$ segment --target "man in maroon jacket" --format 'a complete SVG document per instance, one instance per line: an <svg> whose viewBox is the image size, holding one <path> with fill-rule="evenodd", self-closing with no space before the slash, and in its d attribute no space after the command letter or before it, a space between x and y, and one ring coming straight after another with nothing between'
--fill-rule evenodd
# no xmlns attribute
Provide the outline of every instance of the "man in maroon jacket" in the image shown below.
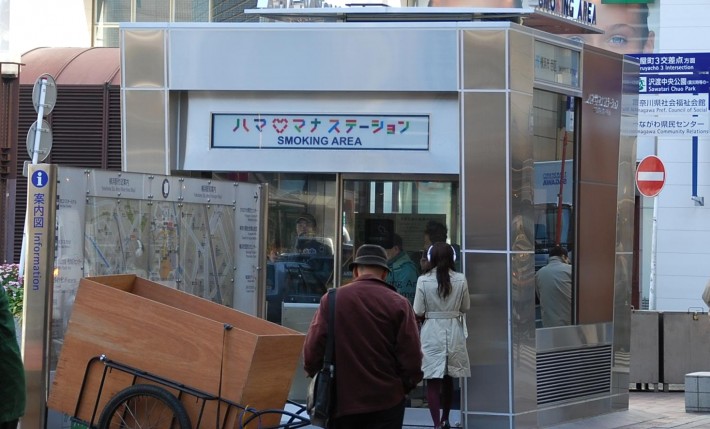
<svg viewBox="0 0 710 429"><path fill-rule="evenodd" d="M422 379L421 365L422 361L421 346L414 313L408 300L396 292L395 288L384 281L389 271L386 250L379 246L365 244L358 249L355 259L350 265L354 279L351 283L339 288L336 295L335 326L336 410L328 428L335 429L401 429L403 424L406 394L414 388ZM322 367L328 328L328 302L326 293L323 298L311 324L304 345L304 369L311 377Z"/></svg>

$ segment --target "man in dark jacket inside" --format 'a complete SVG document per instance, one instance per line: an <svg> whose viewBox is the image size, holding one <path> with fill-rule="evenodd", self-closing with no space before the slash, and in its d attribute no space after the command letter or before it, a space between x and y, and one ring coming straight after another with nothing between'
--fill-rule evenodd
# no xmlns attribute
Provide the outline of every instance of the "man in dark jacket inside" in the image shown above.
<svg viewBox="0 0 710 429"><path fill-rule="evenodd" d="M417 267L404 249L402 237L395 233L392 238L392 248L387 249L389 273L385 280L394 286L397 291L413 304L418 275Z"/></svg>
<svg viewBox="0 0 710 429"><path fill-rule="evenodd" d="M336 295L335 318L335 345L334 360L336 371L336 406L335 413L328 426L332 429L402 429L406 396L422 379L421 363L422 359L420 340L414 313L408 300L399 294L385 280L389 271L386 250L380 246L365 244L359 248L350 266L355 280L339 288ZM328 302L326 293L323 298L311 324L304 345L304 368L310 378L322 367L328 328Z"/></svg>

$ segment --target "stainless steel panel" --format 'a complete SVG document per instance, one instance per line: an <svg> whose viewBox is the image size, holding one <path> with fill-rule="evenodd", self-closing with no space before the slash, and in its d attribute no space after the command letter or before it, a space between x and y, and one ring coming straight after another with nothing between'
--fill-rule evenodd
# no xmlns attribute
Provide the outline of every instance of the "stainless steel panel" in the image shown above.
<svg viewBox="0 0 710 429"><path fill-rule="evenodd" d="M566 349L573 349L588 346L593 346L610 345L613 339L611 323L599 323L601 324L578 325L551 328L537 329L536 348L538 353Z"/></svg>
<svg viewBox="0 0 710 429"><path fill-rule="evenodd" d="M282 314L282 326L290 328L302 333L307 333L311 322L319 304L297 303L283 303ZM299 355L299 359L289 394L289 400L298 401L305 404L307 390L309 381L306 376L303 370L303 357Z"/></svg>
<svg viewBox="0 0 710 429"><path fill-rule="evenodd" d="M537 419L538 420L537 410L530 412L517 414L513 415L512 424L511 428L520 429L538 429Z"/></svg>
<svg viewBox="0 0 710 429"><path fill-rule="evenodd" d="M533 95L510 92L510 164L511 242L511 251L534 251L534 209L533 205L534 179L533 141L529 126L533 107Z"/></svg>
<svg viewBox="0 0 710 429"><path fill-rule="evenodd" d="M618 252L632 252L634 243L635 195L635 169L636 165L635 158L635 144L628 142L632 138L626 137L622 137L621 142L619 160L617 199L617 205L616 230L617 228L616 248ZM633 153L634 158L631 157Z"/></svg>
<svg viewBox="0 0 710 429"><path fill-rule="evenodd" d="M616 231L617 238L616 251L627 252L633 251L634 231L634 222L635 204L634 200L636 193L635 179L636 175L636 133L629 135L621 129L619 141L619 147L617 205L618 209ZM624 63L624 82L638 82L638 65ZM637 121L637 113L635 107L630 107L621 114L626 118L630 118L635 124ZM625 93L632 90L629 83L625 83L622 96L624 100L631 98L638 97L638 93L634 94ZM622 101L622 106L630 104Z"/></svg>
<svg viewBox="0 0 710 429"><path fill-rule="evenodd" d="M516 415L516 428L527 420L517 414L537 410L536 395L537 390L535 336L534 231L533 187L534 188L532 135L529 128L531 111L533 111L533 98L531 93L510 92L510 223L510 249L516 253L511 254L511 303L512 315L511 319L512 381L513 411ZM532 414L532 420L536 422L536 415ZM532 83L532 74L528 77Z"/></svg>
<svg viewBox="0 0 710 429"><path fill-rule="evenodd" d="M252 171L372 173L458 174L460 169L459 154L459 105L456 93L411 93L401 94L386 92L373 93L311 92L271 92L267 97L256 92L244 93L230 91L218 92L193 91L188 95L189 103L180 106L187 111L187 120L181 123L182 128L180 134L185 136L184 162L179 169L213 171ZM210 116L212 112L278 113L283 112L371 114L430 114L429 150L374 150L326 149L210 149Z"/></svg>
<svg viewBox="0 0 710 429"><path fill-rule="evenodd" d="M706 340L710 337L710 320L707 314L688 311L690 312L666 312L662 313L663 321L663 358L662 362L663 376L662 382L670 384L685 384L685 374L700 371L707 371L710 360L710 341Z"/></svg>
<svg viewBox="0 0 710 429"><path fill-rule="evenodd" d="M612 393L616 395L615 408L628 408L628 386L632 378L632 323L630 311L634 264L635 176L636 154L636 132L627 133L622 130L619 145L616 230L616 254L614 296L614 340L613 349L614 357L612 371ZM637 110L634 103L627 100L634 100L639 96L635 84L638 80L638 64L624 61L622 65L623 72L622 81L622 120L628 118L635 124L637 120ZM656 381L658 378L658 352L653 355L656 362ZM659 326L656 322L655 326L656 332ZM642 360L646 357L637 356Z"/></svg>
<svg viewBox="0 0 710 429"><path fill-rule="evenodd" d="M511 345L513 412L520 413L537 409L536 396L537 389L536 370L536 360L535 299L535 289L534 252L511 253L511 307L512 311L511 324Z"/></svg>
<svg viewBox="0 0 710 429"><path fill-rule="evenodd" d="M611 397L606 397L593 400L589 400L581 402L568 404L563 404L547 408L543 408L538 411L538 423L539 427L546 427L573 420L600 415L612 411Z"/></svg>
<svg viewBox="0 0 710 429"><path fill-rule="evenodd" d="M607 184L615 186L618 178L619 144L621 117L622 60L623 56L606 51L587 47L584 52L583 59L583 96L581 113L580 168L580 180ZM585 205L585 201L581 201L580 205Z"/></svg>
<svg viewBox="0 0 710 429"><path fill-rule="evenodd" d="M578 287L577 291L578 323L585 324L613 321L614 301L616 232L615 222L617 211L616 186L595 183L583 182L579 187L578 219L579 223L577 251L575 257L575 277ZM587 152L583 152L581 156L585 156Z"/></svg>
<svg viewBox="0 0 710 429"><path fill-rule="evenodd" d="M123 56L121 69L122 73L122 88L160 88L165 87L165 32L161 29L132 29L130 30L123 30L122 49Z"/></svg>
<svg viewBox="0 0 710 429"><path fill-rule="evenodd" d="M462 89L507 89L507 43L506 36L509 31L501 30L477 31L470 30L462 32L463 45L462 60Z"/></svg>
<svg viewBox="0 0 710 429"><path fill-rule="evenodd" d="M168 171L172 171L178 169L178 165L180 157L179 130L180 130L178 125L167 127L168 138L167 142L168 160ZM181 103L183 99L185 99L183 92L172 91L168 93L168 124L180 124L181 120Z"/></svg>
<svg viewBox="0 0 710 429"><path fill-rule="evenodd" d="M170 87L174 90L239 90L374 91L453 91L457 90L457 28L419 28L393 25L383 26L352 24L347 25L269 24L237 24L190 28L174 28L170 30L169 55Z"/></svg>
<svg viewBox="0 0 710 429"><path fill-rule="evenodd" d="M508 124L507 119L507 93L486 92L484 93L464 93L462 118L464 122L463 152L462 192L464 196L464 245L467 250L482 249L507 250L508 246L508 217L507 208L509 167L507 149Z"/></svg>
<svg viewBox="0 0 710 429"><path fill-rule="evenodd" d="M123 142L123 171L163 174L170 174L167 163L166 134L165 90L123 90L123 119L124 123L122 136Z"/></svg>
<svg viewBox="0 0 710 429"><path fill-rule="evenodd" d="M629 409L629 383L628 374L627 372L625 378L626 382L624 385L624 377L618 377L620 385L616 386L612 386L611 407L611 411L624 411Z"/></svg>
<svg viewBox="0 0 710 429"><path fill-rule="evenodd" d="M614 331L612 373L612 386L617 394L628 392L631 354L631 317L629 309L631 308L631 289L633 265L633 252L616 253L614 292L614 308L613 321Z"/></svg>
<svg viewBox="0 0 710 429"><path fill-rule="evenodd" d="M491 415L471 414L467 414L465 418L465 429L477 429L481 428L490 429L511 429L511 416L507 415Z"/></svg>
<svg viewBox="0 0 710 429"><path fill-rule="evenodd" d="M531 94L533 90L535 57L534 59L534 46L532 34L512 30L508 32L509 42L509 86L511 90L518 91Z"/></svg>
<svg viewBox="0 0 710 429"><path fill-rule="evenodd" d="M510 413L510 350L508 326L509 300L508 296L509 280L507 254L465 253L465 273L468 280L471 298L471 310L466 314L469 334L467 343L471 362L472 377L466 379L467 393L462 409L469 412Z"/></svg>

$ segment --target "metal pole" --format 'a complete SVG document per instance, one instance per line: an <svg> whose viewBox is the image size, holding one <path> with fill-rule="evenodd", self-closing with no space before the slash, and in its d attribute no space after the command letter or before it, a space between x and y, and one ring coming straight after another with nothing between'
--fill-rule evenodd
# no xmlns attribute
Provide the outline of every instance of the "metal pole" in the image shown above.
<svg viewBox="0 0 710 429"><path fill-rule="evenodd" d="M37 124L33 146L32 161L32 165L36 165L38 162L40 141L44 116L44 109L46 94L47 83L48 81L46 77L41 79L39 100L37 110L38 115L37 118ZM23 235L19 265L19 271L26 279L26 273L24 272L25 264L25 258L27 243L27 232L28 214L26 211L23 231Z"/></svg>
<svg viewBox="0 0 710 429"><path fill-rule="evenodd" d="M31 246L27 248L26 275L24 279L24 300L22 333L22 352L25 369L27 396L26 410L21 422L23 429L46 428L47 418L46 398L49 387L49 361L48 357L51 332L53 293L56 207L57 197L57 166L48 164L28 165L28 209L32 214L28 217L34 221L27 224L27 236L31 238Z"/></svg>
<svg viewBox="0 0 710 429"><path fill-rule="evenodd" d="M563 138L562 154L561 169L560 167L559 190L557 208L556 226L555 235L555 245L561 245L562 214L563 208L563 196L565 180L565 172L566 150L568 142L568 134L566 130L565 130Z"/></svg>
<svg viewBox="0 0 710 429"><path fill-rule="evenodd" d="M32 162L35 166L38 162L41 134L43 132L42 125L43 125L44 111L47 87L47 82L48 82L46 78L41 78L40 91L38 106L37 111L38 114L37 119L37 124L33 147Z"/></svg>
<svg viewBox="0 0 710 429"><path fill-rule="evenodd" d="M695 203L696 206L704 206L704 197L698 196L698 136L692 136L692 178L691 189L692 193L691 198Z"/></svg>
<svg viewBox="0 0 710 429"><path fill-rule="evenodd" d="M649 281L649 310L656 310L657 306L656 281L656 259L657 237L657 216L658 198L654 197L653 213L652 218L651 254L650 274Z"/></svg>

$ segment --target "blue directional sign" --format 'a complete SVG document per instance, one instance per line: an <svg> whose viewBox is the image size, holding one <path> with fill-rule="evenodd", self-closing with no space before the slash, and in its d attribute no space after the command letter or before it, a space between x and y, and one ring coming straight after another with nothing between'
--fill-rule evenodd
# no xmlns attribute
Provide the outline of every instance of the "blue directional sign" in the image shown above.
<svg viewBox="0 0 710 429"><path fill-rule="evenodd" d="M697 94L710 92L710 75L690 74L652 74L644 75L643 73L640 77L639 90L639 94Z"/></svg>
<svg viewBox="0 0 710 429"><path fill-rule="evenodd" d="M639 60L639 70L641 75L661 73L661 74L670 73L693 73L706 72L710 71L710 53L667 53L665 54L637 54L631 55Z"/></svg>

